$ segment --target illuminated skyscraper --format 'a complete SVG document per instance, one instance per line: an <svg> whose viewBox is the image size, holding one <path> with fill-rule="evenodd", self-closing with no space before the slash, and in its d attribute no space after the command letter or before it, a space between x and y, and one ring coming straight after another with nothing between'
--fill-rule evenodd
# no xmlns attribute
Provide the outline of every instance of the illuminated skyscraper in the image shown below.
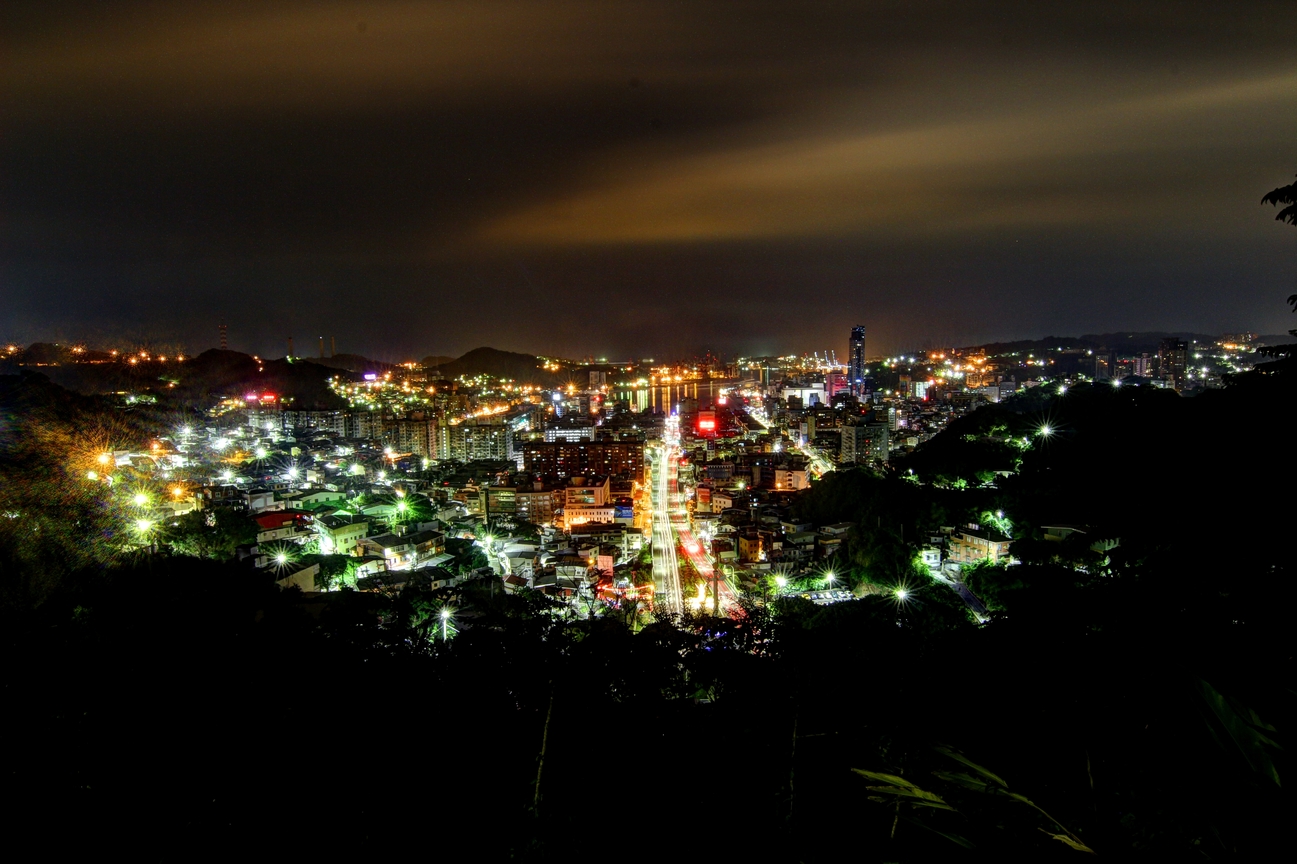
<svg viewBox="0 0 1297 864"><path fill-rule="evenodd" d="M849 351L849 368L848 372L850 392L857 397L863 396L865 376L865 328L862 324L852 328L851 333Z"/></svg>

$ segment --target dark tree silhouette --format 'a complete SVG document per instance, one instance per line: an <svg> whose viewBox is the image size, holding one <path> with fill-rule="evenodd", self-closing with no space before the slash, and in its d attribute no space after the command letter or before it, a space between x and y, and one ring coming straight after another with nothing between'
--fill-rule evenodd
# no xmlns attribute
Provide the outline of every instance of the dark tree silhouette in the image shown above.
<svg viewBox="0 0 1297 864"><path fill-rule="evenodd" d="M1267 203L1275 206L1286 205L1277 215L1275 219L1291 224L1297 224L1297 182L1286 186L1277 188L1266 194L1262 200L1263 204Z"/></svg>
<svg viewBox="0 0 1297 864"><path fill-rule="evenodd" d="M1297 182L1273 190L1263 197L1262 203L1276 206L1285 205L1276 216L1276 220L1290 224L1297 225ZM1288 296L1287 301L1293 308L1294 312L1297 312L1297 294Z"/></svg>

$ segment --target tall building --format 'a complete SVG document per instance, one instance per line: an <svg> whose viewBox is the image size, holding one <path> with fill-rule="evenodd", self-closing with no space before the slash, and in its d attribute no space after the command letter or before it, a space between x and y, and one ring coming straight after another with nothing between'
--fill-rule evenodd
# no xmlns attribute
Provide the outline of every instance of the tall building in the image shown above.
<svg viewBox="0 0 1297 864"><path fill-rule="evenodd" d="M486 460L509 460L514 458L514 445L512 427L501 423L485 423L467 422L462 424L442 426L437 429L438 443L438 457L463 461Z"/></svg>
<svg viewBox="0 0 1297 864"><path fill-rule="evenodd" d="M562 440L551 442L528 441L521 444L524 470L541 477L551 476L562 478L594 474L603 475L629 474L635 480L643 474L643 441L614 441L608 440L567 442Z"/></svg>
<svg viewBox="0 0 1297 864"><path fill-rule="evenodd" d="M839 461L844 464L866 463L870 461L887 462L889 458L890 438L888 422L870 422L862 425L845 425L840 427L841 439Z"/></svg>
<svg viewBox="0 0 1297 864"><path fill-rule="evenodd" d="M1158 353L1158 369L1160 377L1168 382L1176 389L1180 389L1185 385L1188 356L1188 345L1186 341L1175 338L1168 338L1161 341Z"/></svg>
<svg viewBox="0 0 1297 864"><path fill-rule="evenodd" d="M863 396L865 375L865 344L866 328L862 325L856 325L851 331L849 350L849 368L848 372L850 392L857 397Z"/></svg>

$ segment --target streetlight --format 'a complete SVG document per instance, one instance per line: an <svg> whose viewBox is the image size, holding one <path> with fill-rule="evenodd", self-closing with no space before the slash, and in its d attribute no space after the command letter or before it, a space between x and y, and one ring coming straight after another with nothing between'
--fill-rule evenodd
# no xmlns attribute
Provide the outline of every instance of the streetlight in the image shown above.
<svg viewBox="0 0 1297 864"><path fill-rule="evenodd" d="M448 622L451 616L451 611L447 608L443 608L440 613L442 624L442 629L443 643L447 641L447 634Z"/></svg>
<svg viewBox="0 0 1297 864"><path fill-rule="evenodd" d="M143 507L148 503L147 495L141 492L134 495L133 498L133 502L136 506Z"/></svg>
<svg viewBox="0 0 1297 864"><path fill-rule="evenodd" d="M908 589L901 587L903 588L897 588L894 593L897 600L905 602L909 595Z"/></svg>
<svg viewBox="0 0 1297 864"><path fill-rule="evenodd" d="M1051 426L1047 424L1040 426L1039 432L1040 436L1048 438L1053 434L1053 430Z"/></svg>
<svg viewBox="0 0 1297 864"><path fill-rule="evenodd" d="M97 457L97 461L102 465L107 465L113 457L108 453L102 453Z"/></svg>
<svg viewBox="0 0 1297 864"><path fill-rule="evenodd" d="M831 570L826 572L825 577L829 588L831 589L836 576L834 572Z"/></svg>

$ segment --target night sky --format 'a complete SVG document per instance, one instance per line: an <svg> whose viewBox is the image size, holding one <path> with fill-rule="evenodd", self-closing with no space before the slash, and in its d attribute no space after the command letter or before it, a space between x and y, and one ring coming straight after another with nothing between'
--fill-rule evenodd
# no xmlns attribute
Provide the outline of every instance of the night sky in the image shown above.
<svg viewBox="0 0 1297 864"><path fill-rule="evenodd" d="M573 357L845 350L850 325L868 325L870 354L949 343L1120 330L1283 331L1296 324L1283 299L1297 288L1297 230L1278 224L1260 196L1297 174L1297 2L711 2L420 2L8 3L0 34L0 339L137 340L213 348L219 320L228 322L232 348L279 356L289 334L308 356L320 335L379 359L459 353L480 345Z"/></svg>

